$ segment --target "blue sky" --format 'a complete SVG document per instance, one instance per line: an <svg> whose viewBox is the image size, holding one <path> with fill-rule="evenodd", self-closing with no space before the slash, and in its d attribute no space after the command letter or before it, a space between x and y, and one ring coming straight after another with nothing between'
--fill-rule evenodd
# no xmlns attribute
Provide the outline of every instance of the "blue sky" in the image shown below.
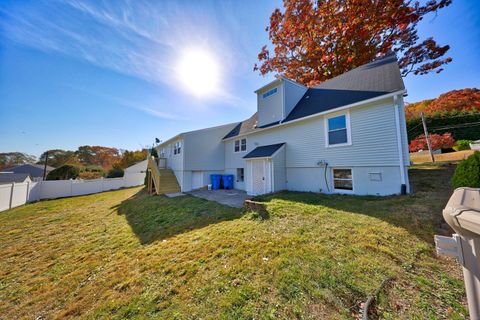
<svg viewBox="0 0 480 320"><path fill-rule="evenodd" d="M1 1L0 6L0 152L20 151L38 155L45 150L57 148L74 150L81 145L100 145L128 149L138 149L153 142L155 137L164 140L180 132L242 120L252 114L256 108L256 98L253 91L272 80L273 76L261 77L252 68L261 45L269 43L265 27L274 8L281 7L281 1L126 1L36 0L32 1ZM468 87L480 87L480 10L475 0L454 0L453 5L440 11L437 17L429 16L420 24L419 33L422 39L431 35L441 44L450 44L453 61L440 75L409 76L405 80L411 102L434 97L445 91ZM178 61L186 51L199 48L209 53L217 63L219 76L218 87L210 96L199 97L188 91L176 75Z"/></svg>

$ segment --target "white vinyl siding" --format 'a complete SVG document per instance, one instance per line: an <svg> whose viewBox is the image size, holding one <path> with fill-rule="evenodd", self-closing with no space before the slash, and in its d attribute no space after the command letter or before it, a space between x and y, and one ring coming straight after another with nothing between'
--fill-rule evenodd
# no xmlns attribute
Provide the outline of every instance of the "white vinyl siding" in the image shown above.
<svg viewBox="0 0 480 320"><path fill-rule="evenodd" d="M281 191L287 189L286 182L286 165L285 167L286 161L285 146L282 146L274 155L272 158L273 166L273 192Z"/></svg>
<svg viewBox="0 0 480 320"><path fill-rule="evenodd" d="M276 87L277 89L277 93L268 97L269 98L263 98L263 94L274 88L271 87L266 88L261 92L257 92L257 98L258 114L257 112L258 120L258 126L261 126L273 123L282 120L283 115L284 111L283 109L284 101L284 86L280 85Z"/></svg>
<svg viewBox="0 0 480 320"><path fill-rule="evenodd" d="M290 113L307 91L307 88L301 85L292 82L284 79L284 113L283 118L285 119Z"/></svg>
<svg viewBox="0 0 480 320"><path fill-rule="evenodd" d="M329 167L338 166L350 167L355 166L398 166L398 153L395 122L395 116L392 99L386 99L379 102L373 103L360 107L350 109L351 145L343 147L326 148L325 143L325 122L323 117L313 118L248 135L247 154L258 145L267 145L286 142L286 167L317 167L318 160L324 160L328 163ZM233 149L233 140L226 141L225 168L235 168L243 166L242 154L234 154Z"/></svg>
<svg viewBox="0 0 480 320"><path fill-rule="evenodd" d="M185 136L183 151L185 158L185 170L215 171L219 170L223 171L225 167L225 147L222 141L223 137L227 134L234 128L236 124L227 125L186 133Z"/></svg>

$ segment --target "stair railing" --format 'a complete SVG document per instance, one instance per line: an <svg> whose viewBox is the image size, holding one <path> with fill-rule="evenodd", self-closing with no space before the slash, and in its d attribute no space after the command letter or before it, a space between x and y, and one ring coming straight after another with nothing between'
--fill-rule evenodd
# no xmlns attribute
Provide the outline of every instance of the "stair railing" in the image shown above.
<svg viewBox="0 0 480 320"><path fill-rule="evenodd" d="M153 180L155 188L157 194L159 194L160 188L160 172L156 161L155 160L155 159L152 155L149 159L148 164L151 174L151 179Z"/></svg>

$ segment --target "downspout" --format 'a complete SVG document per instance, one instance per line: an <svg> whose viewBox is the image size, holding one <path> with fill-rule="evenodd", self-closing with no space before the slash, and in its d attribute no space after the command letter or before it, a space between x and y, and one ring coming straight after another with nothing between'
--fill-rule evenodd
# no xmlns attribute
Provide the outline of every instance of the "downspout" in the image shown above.
<svg viewBox="0 0 480 320"><path fill-rule="evenodd" d="M401 137L400 118L400 112L399 110L400 106L398 102L398 97L396 94L393 98L395 113L396 128L397 138L397 144L399 156L400 173L402 186L401 189L401 193L403 194L407 192L408 187L406 184L405 166L404 162L403 151L403 146Z"/></svg>

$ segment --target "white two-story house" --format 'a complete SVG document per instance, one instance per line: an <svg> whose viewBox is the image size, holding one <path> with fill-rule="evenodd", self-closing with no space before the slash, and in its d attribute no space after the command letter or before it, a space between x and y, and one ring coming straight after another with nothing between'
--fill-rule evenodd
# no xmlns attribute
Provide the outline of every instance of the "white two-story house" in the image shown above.
<svg viewBox="0 0 480 320"><path fill-rule="evenodd" d="M308 88L291 80L281 77L257 90L257 112L243 122L179 134L158 146L159 156L167 158L167 166L174 171L182 192L200 188L210 183L210 173L234 174L234 188L247 191L251 196L284 190L367 195L388 195L409 192L408 170L409 158L403 98L406 92L395 55L391 54L354 69L312 88Z"/></svg>

